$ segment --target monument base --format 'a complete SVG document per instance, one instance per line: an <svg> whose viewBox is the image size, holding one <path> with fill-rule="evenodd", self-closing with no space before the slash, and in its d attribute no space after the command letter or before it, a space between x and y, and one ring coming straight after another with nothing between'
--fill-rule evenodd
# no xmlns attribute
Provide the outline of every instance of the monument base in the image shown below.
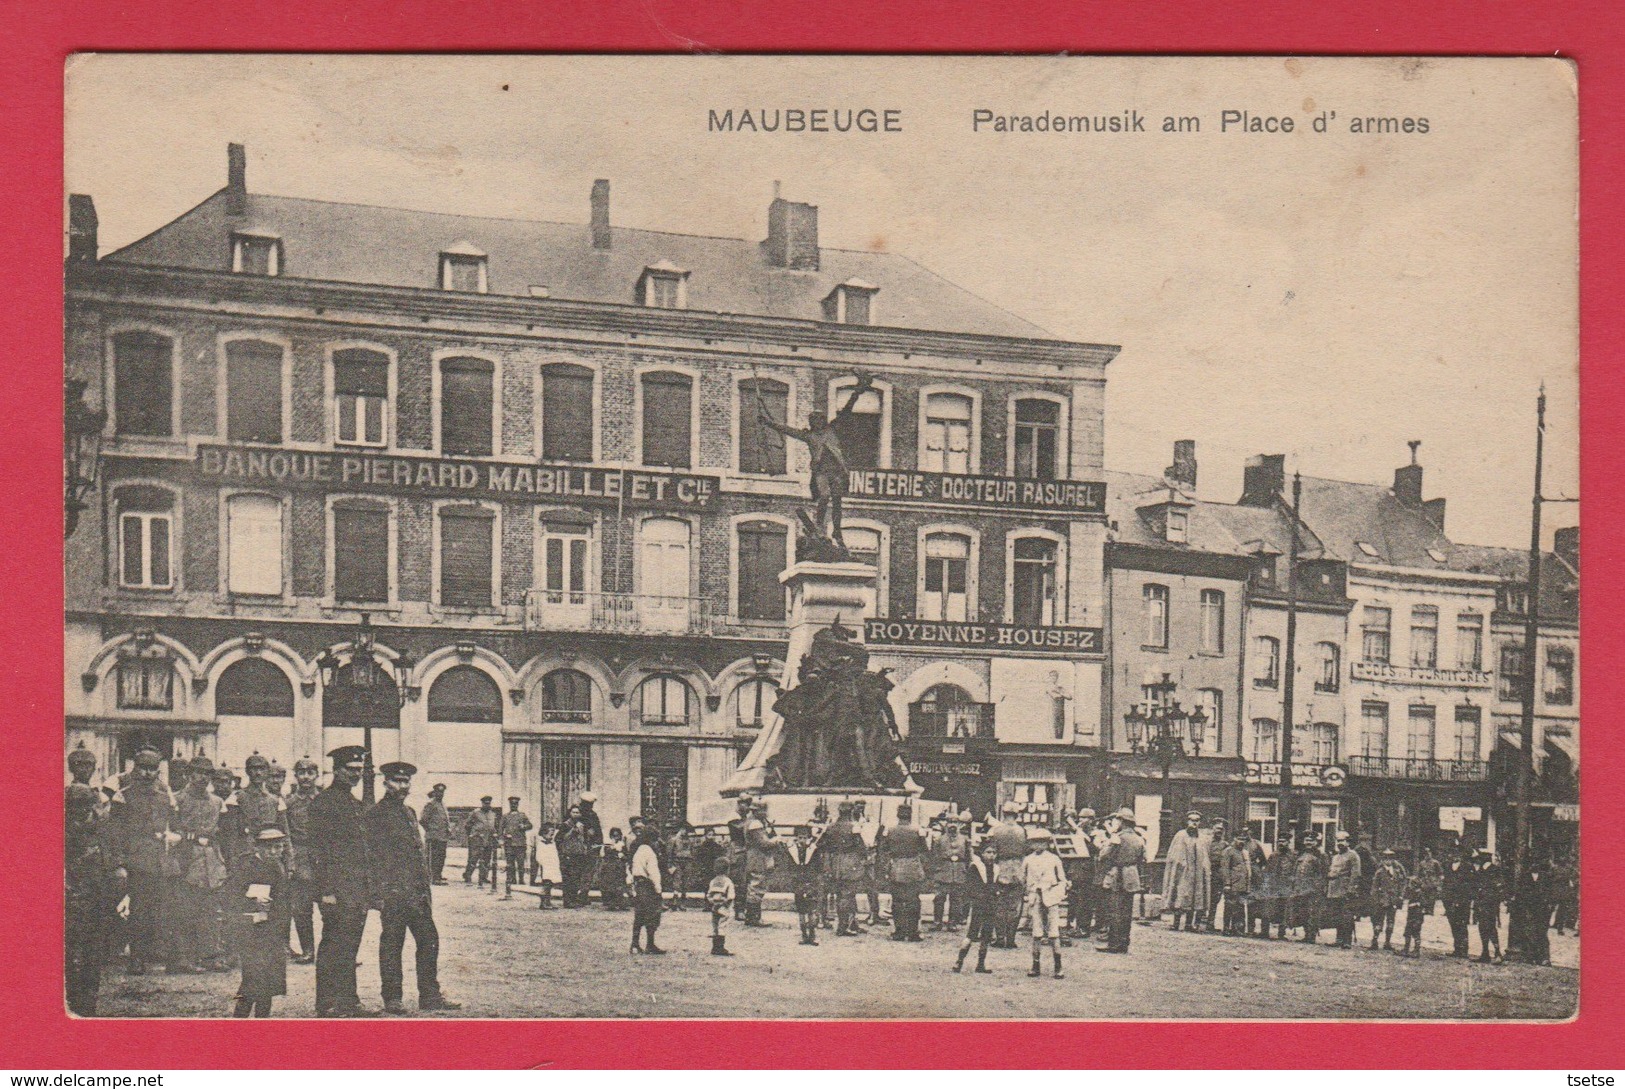
<svg viewBox="0 0 1625 1089"><path fill-rule="evenodd" d="M864 824L888 826L895 822L897 807L912 803L915 825L922 827L933 817L951 808L951 803L923 799L906 791L816 789L809 788L758 793L754 795L766 809L769 822L781 831L812 824L821 807L827 814L827 821L833 822L842 802L864 802ZM738 816L735 797L718 797L699 805L697 826L723 826Z"/></svg>

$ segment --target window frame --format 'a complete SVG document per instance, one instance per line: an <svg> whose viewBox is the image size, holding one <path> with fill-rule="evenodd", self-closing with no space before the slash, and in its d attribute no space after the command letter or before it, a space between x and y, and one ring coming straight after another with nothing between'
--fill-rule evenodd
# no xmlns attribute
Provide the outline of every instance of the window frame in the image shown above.
<svg viewBox="0 0 1625 1089"><path fill-rule="evenodd" d="M699 406L703 389L700 373L692 367L671 363L662 363L640 365L633 374L634 396L632 428L634 448L632 461L638 466L656 471L679 473L694 473L700 469L700 425ZM649 375L667 373L681 375L689 379L689 416L687 466L657 465L648 462L645 447L645 384Z"/></svg>
<svg viewBox="0 0 1625 1089"><path fill-rule="evenodd" d="M1224 656L1226 643L1225 628L1227 603L1225 591L1210 587L1201 589L1199 595L1199 648L1198 653L1210 656ZM1216 640L1209 640L1209 620L1216 610L1217 617L1216 632Z"/></svg>
<svg viewBox="0 0 1625 1089"><path fill-rule="evenodd" d="M538 461L545 463L575 465L602 461L601 433L602 405L602 377L600 367L596 364L574 359L555 359L538 365L535 375L533 446ZM587 424L589 430L588 457L584 459L565 458L549 459L546 450L545 408L547 393L547 371L555 367L570 367L585 371L590 377L590 412Z"/></svg>
<svg viewBox="0 0 1625 1089"><path fill-rule="evenodd" d="M656 266L646 266L639 277L637 294L639 304L645 308L681 310L687 308L687 284L690 273L686 270ZM668 290L670 301L663 301L659 296Z"/></svg>
<svg viewBox="0 0 1625 1089"><path fill-rule="evenodd" d="M1263 764L1282 762L1281 745L1281 730L1279 721L1265 716L1258 716L1251 720L1251 730L1249 734L1249 761ZM1259 728L1266 725L1269 727L1270 747L1268 754L1260 754L1259 749L1259 739L1263 731Z"/></svg>
<svg viewBox="0 0 1625 1089"><path fill-rule="evenodd" d="M1256 663L1251 678L1251 686L1256 689L1279 690L1281 675L1281 640L1269 635L1256 635L1254 639L1253 647L1256 658L1264 659L1262 663ZM1264 664L1268 668L1262 673L1258 672L1258 664Z"/></svg>
<svg viewBox="0 0 1625 1089"><path fill-rule="evenodd" d="M398 357L394 350L373 342L347 341L327 345L325 351L324 371L327 426L327 444L340 449L395 450L397 426L395 407L398 399ZM381 441L375 443L354 439L346 440L341 438L339 404L337 391L337 355L352 351L366 351L382 356L386 363L386 393L383 400L381 415L383 434Z"/></svg>
<svg viewBox="0 0 1625 1089"><path fill-rule="evenodd" d="M786 423L797 418L796 384L793 378L768 372L737 372L733 374L731 386L733 420L730 469L735 474L749 479L782 480L795 477L797 470L789 438L774 434L784 445L784 470L780 473L762 473L745 470L743 454L745 419L756 412L755 397L747 397L744 385L757 382L773 382L785 387L785 420L779 422Z"/></svg>
<svg viewBox="0 0 1625 1089"><path fill-rule="evenodd" d="M502 682L485 669L469 661L454 661L436 672L423 691L425 723L431 725L495 725L500 728L505 722L506 716ZM491 685L495 695L494 705L496 717L460 718L435 717L433 710L434 690L449 677L460 673L464 675L475 674Z"/></svg>
<svg viewBox="0 0 1625 1089"><path fill-rule="evenodd" d="M1412 703L1407 705L1406 732L1406 760L1411 761L1425 760L1430 762L1437 760L1437 705L1422 703ZM1424 720L1429 723L1428 739L1429 745L1427 753L1420 756L1416 754L1415 743L1417 736L1415 724ZM1417 712L1427 712L1422 715Z"/></svg>
<svg viewBox="0 0 1625 1089"><path fill-rule="evenodd" d="M1390 751L1391 715L1389 702L1374 700L1361 700L1361 714L1360 755L1367 759L1377 759L1386 762ZM1372 736L1380 737L1381 743L1379 751L1373 753L1368 742ZM1372 713L1380 710L1381 733L1376 735L1369 727L1380 717Z"/></svg>
<svg viewBox="0 0 1625 1089"><path fill-rule="evenodd" d="M116 441L169 442L183 437L181 406L178 383L181 366L181 342L178 332L156 325L141 323L121 323L110 328L103 339L105 389L111 392L103 404L108 416L105 433ZM119 338L131 334L143 334L167 341L170 349L169 368L169 429L167 434L129 433L123 431L118 412L118 357L117 344Z"/></svg>
<svg viewBox="0 0 1625 1089"><path fill-rule="evenodd" d="M1141 649L1169 650L1171 638L1171 588L1165 584L1143 583L1141 587ZM1151 605L1153 601L1161 601L1160 634L1153 630Z"/></svg>
<svg viewBox="0 0 1625 1089"><path fill-rule="evenodd" d="M432 602L437 608L461 612L482 613L500 612L503 607L502 566L502 509L500 503L460 499L434 501L431 514ZM454 518L482 519L489 522L491 527L491 562L490 603L483 605L455 604L444 601L443 570L443 523L447 511L475 511L486 512L482 514L450 514Z"/></svg>
<svg viewBox="0 0 1625 1089"><path fill-rule="evenodd" d="M431 356L432 451L437 456L481 459L499 457L503 455L502 432L503 408L502 401L503 369L501 359L481 351L456 348L437 349ZM484 454L474 453L448 452L445 447L445 388L444 371L447 364L466 359L489 366L491 387L490 452Z"/></svg>
<svg viewBox="0 0 1625 1089"><path fill-rule="evenodd" d="M221 564L221 592L229 597L266 600L286 598L289 586L289 520L291 497L253 489L222 490L219 495L221 547L219 551ZM262 500L275 505L278 513L278 544L277 557L278 589L274 592L243 590L234 588L232 563L233 553L232 507L244 500Z"/></svg>
<svg viewBox="0 0 1625 1089"><path fill-rule="evenodd" d="M585 612L591 609L601 586L599 550L600 523L595 516L569 508L540 508L534 511L532 525L534 558L531 583L533 592L546 596L545 606L550 609L580 608ZM555 539L561 542L561 570L565 575L564 582L568 582L570 542L585 541L582 576L583 584L580 590L562 587L556 590L547 585L547 544ZM569 600L579 595L583 599L579 602ZM550 600L555 593L560 600Z"/></svg>
<svg viewBox="0 0 1625 1089"><path fill-rule="evenodd" d="M1041 390L1030 390L1011 395L1007 401L1006 474L1015 479L1070 480L1071 403L1066 396ZM1017 424L1018 406L1023 401L1045 401L1057 406L1056 466L1054 476L1048 478L1037 476L1029 478L1021 477L1017 471L1018 459L1018 428L1031 425Z"/></svg>
<svg viewBox="0 0 1625 1089"><path fill-rule="evenodd" d="M729 586L729 616L735 623L783 626L788 620L788 591L779 584L783 613L780 617L747 617L743 615L743 539L748 526L766 524L783 529L786 567L794 562L796 534L794 524L786 517L763 513L752 513L731 517L729 525L730 571Z"/></svg>
<svg viewBox="0 0 1625 1089"><path fill-rule="evenodd" d="M1040 540L1048 543L1053 549L1052 590L1049 620L1032 626L1065 626L1068 617L1067 542L1060 534L1046 529L1027 527L1007 532L1005 550L1005 574L1004 619L1006 623L1018 623L1015 616L1016 600L1016 575L1019 568L1016 553L1018 542L1030 540ZM1019 561L1027 564L1033 561Z"/></svg>
<svg viewBox="0 0 1625 1089"><path fill-rule="evenodd" d="M234 231L230 237L230 269L233 274L275 277L281 276L284 268L284 254L283 241L279 236L263 232L247 231ZM267 244L267 272L250 272L245 269L250 244Z"/></svg>
<svg viewBox="0 0 1625 1089"><path fill-rule="evenodd" d="M1457 669L1483 672L1484 628L1484 614L1476 610L1464 610L1457 613L1456 621L1456 647ZM1470 645L1474 652L1469 656L1463 653ZM1471 640L1464 638L1464 634L1471 634Z"/></svg>
<svg viewBox="0 0 1625 1089"><path fill-rule="evenodd" d="M641 679L634 693L636 721L639 726L688 727L697 725L695 712L697 695L692 684L680 674L669 672L651 672ZM661 706L662 716L658 718L650 718L646 713L646 693L650 683L661 682L662 690ZM673 684L678 685L684 694L683 716L679 719L671 718L669 704L669 687Z"/></svg>
<svg viewBox="0 0 1625 1089"><path fill-rule="evenodd" d="M113 543L114 584L121 590L170 593L181 588L177 562L182 494L178 489L160 482L137 479L119 480L112 492L112 505L116 528ZM135 518L141 526L141 564L143 579L139 582L126 582L124 565L126 518ZM151 522L157 518L167 522L167 557L168 581L160 583L152 581ZM125 510L121 498L126 491L148 489L167 496L169 501L168 510Z"/></svg>
<svg viewBox="0 0 1625 1089"><path fill-rule="evenodd" d="M1500 702L1522 702L1527 682L1525 672L1529 667L1527 648L1521 641L1500 644L1497 656L1497 697ZM1516 662L1518 669L1508 668L1509 659Z"/></svg>
<svg viewBox="0 0 1625 1089"><path fill-rule="evenodd" d="M1437 606L1421 604L1411 606L1409 629L1409 663L1412 669L1438 669L1438 664L1440 611ZM1429 644L1426 638L1419 638L1419 633L1431 633L1431 645L1427 660L1421 660L1420 651ZM1432 625L1418 622L1429 616L1432 616Z"/></svg>
<svg viewBox="0 0 1625 1089"><path fill-rule="evenodd" d="M1575 677L1575 664L1576 656L1571 646L1559 643L1546 643L1542 657L1541 702L1547 707L1569 707L1574 705ZM1553 658L1566 659L1565 690L1554 690L1552 683L1554 669L1558 668Z"/></svg>
<svg viewBox="0 0 1625 1089"><path fill-rule="evenodd" d="M878 535L877 574L875 589L875 616L880 617L888 616L890 582L889 577L891 553L891 527L886 523L873 519L859 517L843 516L842 522L843 534L855 529L873 532Z"/></svg>
<svg viewBox="0 0 1625 1089"><path fill-rule="evenodd" d="M216 433L226 442L253 442L268 445L285 445L291 433L292 391L292 342L281 335L251 331L238 331L219 335L216 340ZM230 384L230 346L243 342L252 342L276 348L280 352L279 433L277 438L269 440L258 439L250 440L231 438L230 431L231 393Z"/></svg>
<svg viewBox="0 0 1625 1089"><path fill-rule="evenodd" d="M872 391L881 401L877 442L876 469L891 469L894 463L893 452L893 417L895 409L893 385L887 381L876 378L871 385ZM840 408L857 380L850 376L830 378L826 385L826 419Z"/></svg>
<svg viewBox="0 0 1625 1089"><path fill-rule="evenodd" d="M1341 649L1337 644L1330 641L1321 641L1316 644L1317 655L1316 662L1317 673L1313 690L1318 693L1333 694L1341 691Z"/></svg>
<svg viewBox="0 0 1625 1089"><path fill-rule="evenodd" d="M980 391L967 386L948 383L933 383L921 387L917 393L916 464L918 471L951 475L976 475L981 472L982 458L981 438L982 422L982 397ZM943 468L935 469L927 468L929 406L933 397L957 397L969 402L967 466L962 474L948 469L948 450L945 441L943 449Z"/></svg>
<svg viewBox="0 0 1625 1089"><path fill-rule="evenodd" d="M1484 731L1484 717L1483 708L1471 703L1456 705L1453 717L1452 745L1455 759L1458 763L1482 763L1482 750ZM1465 722L1471 722L1473 726L1472 737L1474 744L1465 756L1462 744L1464 737L1462 727Z"/></svg>
<svg viewBox="0 0 1625 1089"><path fill-rule="evenodd" d="M1220 755L1223 750L1224 689L1208 686L1196 690L1194 707L1203 708L1208 715L1208 723L1202 746L1211 755ZM1211 738L1212 744L1207 744Z"/></svg>
<svg viewBox="0 0 1625 1089"><path fill-rule="evenodd" d="M952 623L944 617L926 617L924 607L927 584L927 549L929 539L936 536L955 536L967 539L965 606L965 622L974 622L979 615L978 577L980 562L980 535L968 525L946 523L935 523L918 527L916 538L916 586L913 612L918 619Z"/></svg>
<svg viewBox="0 0 1625 1089"><path fill-rule="evenodd" d="M1392 635L1393 611L1392 606L1375 604L1362 604L1361 629L1362 638L1361 647L1362 661L1371 664L1391 665L1393 652ZM1371 654L1372 636L1381 635L1383 647L1381 657ZM1384 622L1380 627L1371 621L1372 612L1384 613Z"/></svg>
<svg viewBox="0 0 1625 1089"><path fill-rule="evenodd" d="M170 653L146 654L120 654L114 664L112 672L114 706L120 711L155 712L172 712L176 710L177 698L177 689L181 680L175 659ZM151 675L151 667L163 666L168 682L165 688L165 700L160 703L146 699L134 702L125 702L126 688L124 678L124 670L132 665L142 670L143 683L141 687L144 693L151 687L144 680Z"/></svg>
<svg viewBox="0 0 1625 1089"><path fill-rule="evenodd" d="M762 702L760 719L748 722L742 718L742 705L743 695L748 688L760 694L770 690L775 701L778 695L782 695L782 688L768 676L748 676L740 681L733 689L730 702L733 708L733 725L736 730L760 730L771 724L774 713L770 703Z"/></svg>
<svg viewBox="0 0 1625 1089"><path fill-rule="evenodd" d="M595 683L589 674L570 665L560 665L547 671L538 682L537 692L539 705L538 712L543 723L589 725L593 722L598 703ZM586 710L571 707L549 706L561 701L548 698L549 681L559 674L571 674L585 682Z"/></svg>
<svg viewBox="0 0 1625 1089"><path fill-rule="evenodd" d="M325 506L325 525L326 541L324 606L331 608L365 610L394 609L400 606L399 593L398 562L399 536L398 503L395 498L363 493L336 493L328 495ZM374 509L384 512L387 538L386 561L386 585L387 599L382 601L356 601L338 598L338 561L336 553L336 512L341 509Z"/></svg>
<svg viewBox="0 0 1625 1089"><path fill-rule="evenodd" d="M489 256L483 253L461 252L454 250L443 250L439 254L439 268L438 285L440 290L469 294L489 294ZM477 273L477 286L473 291L453 286L453 268L460 264L473 264Z"/></svg>

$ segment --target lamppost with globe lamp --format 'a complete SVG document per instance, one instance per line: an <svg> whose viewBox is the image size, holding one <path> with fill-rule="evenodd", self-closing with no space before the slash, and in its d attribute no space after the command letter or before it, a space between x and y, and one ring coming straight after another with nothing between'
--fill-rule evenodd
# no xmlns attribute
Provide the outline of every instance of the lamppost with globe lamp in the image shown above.
<svg viewBox="0 0 1625 1089"><path fill-rule="evenodd" d="M331 650L323 650L316 660L327 699L339 694L347 710L356 710L361 721L363 754L362 800L369 804L375 800L372 703L386 697L381 690L389 678L375 650L375 634L368 614L363 612L357 634L345 649L350 657L347 665ZM410 678L416 660L404 651L394 659L396 713L403 708L408 699L415 697L416 690L411 687Z"/></svg>
<svg viewBox="0 0 1625 1089"><path fill-rule="evenodd" d="M1185 742L1187 735L1192 745L1193 755L1199 755L1208 719L1201 706L1187 712L1172 698L1177 686L1165 672L1161 681L1145 686L1147 702L1131 706L1124 718L1127 739L1134 752L1152 756L1160 764L1162 801L1159 817L1159 846L1165 848L1168 841L1172 810L1168 787L1172 765L1178 757L1185 754Z"/></svg>

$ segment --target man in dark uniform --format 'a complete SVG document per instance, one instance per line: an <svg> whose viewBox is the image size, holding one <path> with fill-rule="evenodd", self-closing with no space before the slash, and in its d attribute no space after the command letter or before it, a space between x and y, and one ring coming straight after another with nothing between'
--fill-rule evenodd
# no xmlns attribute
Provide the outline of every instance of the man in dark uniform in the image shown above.
<svg viewBox="0 0 1625 1089"><path fill-rule="evenodd" d="M112 798L110 812L115 878L126 882L129 905L127 932L129 947L128 975L144 975L149 964L166 954L160 923L166 880L178 879L179 873L169 874L180 860L170 860L171 847L180 841L172 829L176 816L175 802L159 778L161 754L153 748L143 748L135 756L133 769L121 789Z"/></svg>
<svg viewBox="0 0 1625 1089"><path fill-rule="evenodd" d="M1127 954L1130 950L1134 897L1146 889L1141 867L1146 859L1146 842L1138 833L1135 815L1131 809L1125 807L1118 810L1111 819L1116 826L1101 852L1097 867L1103 890L1108 896L1108 936L1104 952Z"/></svg>
<svg viewBox="0 0 1625 1089"><path fill-rule="evenodd" d="M463 876L465 884L469 884L474 871L478 868L479 884L482 888L490 877L494 885L495 875L491 873L495 858L497 829L500 813L492 807L493 796L482 796L480 809L470 813L465 822L465 838L467 846L467 859Z"/></svg>
<svg viewBox="0 0 1625 1089"><path fill-rule="evenodd" d="M1445 913L1451 929L1453 946L1452 956L1464 958L1469 957L1469 933L1475 885L1475 877L1470 847L1462 842L1458 857L1447 864L1444 869L1441 892Z"/></svg>
<svg viewBox="0 0 1625 1089"><path fill-rule="evenodd" d="M432 787L419 819L426 843L428 855L428 864L432 885L446 885L443 873L448 843L450 838L450 818L444 802L446 787L445 783L437 783Z"/></svg>
<svg viewBox="0 0 1625 1089"><path fill-rule="evenodd" d="M837 937L862 934L857 922L857 892L863 886L866 846L854 826L854 806L849 802L840 802L837 809L837 818L820 839L820 853L824 858L837 894Z"/></svg>
<svg viewBox="0 0 1625 1089"><path fill-rule="evenodd" d="M372 871L372 885L379 902L382 927L379 948L379 966L385 1013L404 1014L402 954L407 931L414 937L419 1011L456 1010L462 1005L446 998L440 991L438 980L439 934L433 918L431 886L415 812L405 803L416 768L407 762L391 762L380 768L386 789L383 797L365 813L367 859Z"/></svg>
<svg viewBox="0 0 1625 1089"><path fill-rule="evenodd" d="M1481 954L1478 959L1484 963L1500 963L1503 959L1499 934L1501 907L1506 894L1503 872L1490 850L1480 847L1476 852L1472 901L1472 910L1480 940Z"/></svg>
<svg viewBox="0 0 1625 1089"><path fill-rule="evenodd" d="M915 942L924 940L919 931L921 915L920 897L925 885L928 852L925 836L912 823L913 807L905 803L896 807L896 825L885 831L878 847L884 863L891 897L894 927L893 940Z"/></svg>
<svg viewBox="0 0 1625 1089"><path fill-rule="evenodd" d="M735 885L736 893L734 904L735 921L745 921L747 913L746 889L747 885L747 864L746 827L751 818L754 800L750 794L741 794L736 800L736 817L728 822L730 875Z"/></svg>
<svg viewBox="0 0 1625 1089"><path fill-rule="evenodd" d="M275 828L286 833L286 805L280 793L273 793L269 783L272 764L268 759L256 752L248 757L244 765L248 783L234 794L226 803L226 809L237 809L237 836L227 852L228 862L253 853L259 832L269 828Z"/></svg>
<svg viewBox="0 0 1625 1089"><path fill-rule="evenodd" d="M309 805L307 816L309 841L315 852L315 886L322 918L322 937L316 953L316 1014L321 1017L371 1017L374 1012L361 1006L357 992L356 963L371 900L365 809L352 792L362 776L365 751L362 746L343 746L328 753L333 761L332 781Z"/></svg>
<svg viewBox="0 0 1625 1089"><path fill-rule="evenodd" d="M498 833L505 859L505 875L504 898L510 900L516 873L523 883L528 849L528 835L534 825L528 816L519 810L520 796L510 796L508 800L509 810L500 817Z"/></svg>
<svg viewBox="0 0 1625 1089"><path fill-rule="evenodd" d="M307 756L296 761L293 768L295 784L284 800L290 850L289 867L289 890L293 926L298 942L298 952L292 958L295 964L312 964L315 959L314 918L315 902L315 850L309 835L309 808L320 793L316 785L320 767Z"/></svg>
<svg viewBox="0 0 1625 1089"><path fill-rule="evenodd" d="M98 763L93 753L81 747L69 753L68 764L73 780L65 790L65 987L68 1010L78 1016L94 1016L106 951L112 885L104 854L104 813L101 793L89 783Z"/></svg>

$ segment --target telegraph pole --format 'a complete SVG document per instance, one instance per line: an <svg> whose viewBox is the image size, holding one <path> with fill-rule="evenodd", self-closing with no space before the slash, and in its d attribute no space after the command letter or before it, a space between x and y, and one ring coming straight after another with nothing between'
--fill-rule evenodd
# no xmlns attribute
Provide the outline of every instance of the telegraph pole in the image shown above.
<svg viewBox="0 0 1625 1089"><path fill-rule="evenodd" d="M1527 590L1528 596L1525 621L1520 734L1520 748L1516 786L1515 839L1513 890L1519 889L1528 863L1530 833L1530 797L1533 766L1534 724L1538 676L1538 634L1541 567L1542 484L1546 397L1543 384L1537 399L1537 425Z"/></svg>
<svg viewBox="0 0 1625 1089"><path fill-rule="evenodd" d="M1301 499L1301 474L1295 471L1293 481L1288 555L1286 639L1282 684L1282 701L1283 707L1280 737L1278 824L1284 828L1289 814L1293 812L1292 802L1293 782L1292 760L1294 737L1295 698L1295 654L1297 619L1297 570L1299 547L1299 511Z"/></svg>

